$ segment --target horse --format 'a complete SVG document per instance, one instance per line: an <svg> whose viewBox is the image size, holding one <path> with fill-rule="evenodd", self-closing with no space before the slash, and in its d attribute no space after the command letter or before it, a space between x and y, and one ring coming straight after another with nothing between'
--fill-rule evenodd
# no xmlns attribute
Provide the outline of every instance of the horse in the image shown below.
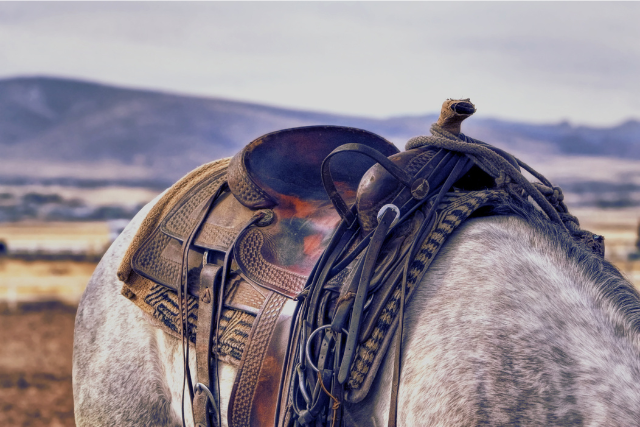
<svg viewBox="0 0 640 427"><path fill-rule="evenodd" d="M246 404L234 405L229 425L255 425L269 419L305 425L328 423L348 426L417 425L595 425L630 426L640 420L640 295L605 257L601 237L582 230L563 204L561 191L528 166L504 152L460 133L460 123L476 111L469 99L445 101L438 123L432 126L433 137L413 137L402 154L379 136L352 128L312 127L278 131L255 140L229 162L225 178L217 174L219 187L203 181L211 195L208 202L190 189L167 218L194 218L187 237L182 237L182 276L177 295L187 294L191 248L203 218L228 224L229 216L252 218L226 247L223 265L210 266L208 251L202 258L198 315L212 320L212 288L223 292L231 253L245 277L272 292L263 304L266 319L277 319L272 301L282 301L289 290L284 273L269 282L250 268L252 264L283 273L277 251L285 253L296 272L306 271L309 280L290 294L301 308L288 344L266 338L262 322L255 318L258 339L245 348L267 347L289 352L297 369L278 372L268 383L287 377L292 385L280 389L285 411L274 417L246 417ZM189 352L190 343L167 333L121 294L121 260L130 258L130 245L147 226L147 216L164 203L162 194L140 211L104 255L81 298L76 318L72 380L77 426L191 426L209 414L199 382L193 414L184 375L202 370L208 383L210 367L216 368L220 394L210 398L223 426L238 384L243 392L238 400L258 400L260 410L278 400L255 392L272 388L246 388L247 369L281 364L277 357L242 366L241 373L229 363L208 364L211 352L201 344L214 333L199 334L195 351ZM306 234L291 224L316 225L327 232L331 214L317 190L324 189L342 220L312 271L301 269L314 257L307 253L307 241L318 241L318 234ZM378 164L368 169L347 156L335 176L327 160L343 152L366 154ZM246 265L246 236L259 236L269 243ZM349 372L355 365L357 374L370 372L366 391L352 384ZM385 347L385 328L392 332L395 317L398 327L388 349L373 356L369 349ZM152 260L163 246L150 236L144 244L156 252L139 252ZM329 327L320 345L316 345L317 369L312 362L313 336ZM313 411L330 397L335 401L331 412ZM179 188L204 172L206 165L171 188ZM522 166L541 182L530 184L519 171ZM292 236L304 236L304 256L293 243ZM352 209L337 189L356 196ZM301 411L296 386L308 405ZM227 186L234 197L217 199ZM319 381L306 377L313 366ZM349 267L367 247L356 268ZM316 389L311 397L306 394L309 383ZM198 364L197 347L205 349ZM203 331L214 321L202 320ZM163 230L162 241L174 238ZM308 364L302 368L304 347ZM334 317L326 323L327 311Z"/></svg>
<svg viewBox="0 0 640 427"><path fill-rule="evenodd" d="M586 425L631 426L640 420L640 295L613 265L580 246L535 208L518 206L519 215L488 216L467 220L449 238L417 287L405 310L402 363L398 400L398 421L401 426L474 425ZM76 426L180 426L183 408L187 425L193 425L188 404L183 402L183 362L180 341L152 325L141 311L120 294L121 284L114 274L128 245L157 198L141 210L103 256L82 297L76 317L73 364L73 387ZM344 406L344 425L382 426L387 422L393 365L392 345L367 397L361 403ZM222 419L226 426L226 411L236 371L232 365L219 364ZM191 372L195 372L195 358L190 357Z"/></svg>

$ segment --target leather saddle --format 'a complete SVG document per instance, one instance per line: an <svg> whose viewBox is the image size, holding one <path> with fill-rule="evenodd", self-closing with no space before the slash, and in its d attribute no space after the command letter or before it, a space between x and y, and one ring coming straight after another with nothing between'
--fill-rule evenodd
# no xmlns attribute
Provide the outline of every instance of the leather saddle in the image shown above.
<svg viewBox="0 0 640 427"><path fill-rule="evenodd" d="M220 412L215 391L215 357L208 363L212 347L215 351L220 312L223 307L247 312L256 316L241 359L228 411L230 426L286 424L291 396L283 390L292 380L291 352L302 335L309 337L312 329L291 324L299 304L295 300L310 282L316 290L329 289L331 295L307 296L313 308L307 316L306 325L323 324L322 316L333 316L336 330L345 329L347 318L358 329L350 331L352 341L341 374L341 382L345 382L355 345L369 338L402 270L400 261L426 218L418 211L390 236L372 232L378 228L378 213L385 203L400 207L398 214L408 214L412 201L435 197L444 185L451 187L450 174L457 164L456 179L468 172L472 165L448 151L423 148L401 152L390 142L370 132L352 128L329 126L314 126L276 131L253 141L231 159L227 170L199 182L175 206L132 257L132 269L141 276L186 295L198 298L196 335L184 324L185 336L196 344L197 373L193 399L194 417L197 426L217 425ZM343 245L341 266L325 272L317 271L324 253L335 252L335 236L346 231L348 236ZM358 283L364 280L376 291L366 315L357 306ZM363 279L355 265L365 258L358 249L367 246L377 246ZM345 396L349 402L364 398L371 383L370 377L367 384ZM364 155L341 155L346 152L357 152ZM311 346L315 354L317 343Z"/></svg>
<svg viewBox="0 0 640 427"><path fill-rule="evenodd" d="M185 376L189 385L195 426L204 427L221 424L217 383L218 329L223 308L237 310L255 316L238 368L228 410L228 426L267 425L341 425L341 403L357 403L365 397L393 337L397 340L389 420L395 426L401 354L402 323L405 300L445 240L458 224L488 202L498 178L505 182L504 169L518 175L521 162L500 150L460 134L460 123L476 111L470 100L446 100L437 125L449 141L412 145L402 154L391 142L365 130L332 126L314 126L282 130L258 137L232 158L227 168L204 178L185 193L133 255L131 266L136 273L177 292L180 308L182 337L195 343L197 369L194 386L187 366ZM197 334L189 328L190 308L197 312ZM509 163L498 170L484 160L500 156L496 164ZM477 158L478 147L487 147L483 158ZM462 197L456 202L443 203L448 198ZM190 297L198 305L186 304Z"/></svg>
<svg viewBox="0 0 640 427"><path fill-rule="evenodd" d="M232 158L226 171L203 179L182 197L133 255L131 268L140 275L177 292L181 299L187 294L198 299L196 335L183 323L184 334L196 345L197 373L192 402L194 418L198 426L218 425L219 421L219 399L215 391L215 357L208 363L211 350L215 351L220 312L223 307L247 312L256 316L240 362L229 409L229 426L274 425L279 416L277 412L290 335L291 323L297 304L294 300L302 291L341 220L325 190L320 172L324 159L338 147L348 143L365 146L387 157L399 152L391 142L370 132L353 128L330 126L313 126L278 131L257 138ZM326 170L347 205L354 205L361 177L376 163L365 156L340 156Z"/></svg>

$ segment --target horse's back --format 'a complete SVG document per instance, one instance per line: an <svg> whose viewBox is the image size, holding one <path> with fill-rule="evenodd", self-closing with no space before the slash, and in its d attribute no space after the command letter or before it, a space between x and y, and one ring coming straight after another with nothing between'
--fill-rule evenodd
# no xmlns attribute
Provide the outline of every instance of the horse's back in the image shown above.
<svg viewBox="0 0 640 427"><path fill-rule="evenodd" d="M577 264L567 247L518 217L491 217L468 221L454 234L433 263L408 306L403 348L403 366L400 390L399 417L403 425L636 425L640 415L640 355L637 330L629 322L628 314L612 305L595 281L608 279L612 288L626 285L622 277L598 275L588 267ZM388 399L381 398L380 393L388 395L392 360L389 354L381 376L367 403L352 410L354 419L369 419L378 404L386 408ZM377 425L386 422L386 411L378 411Z"/></svg>
<svg viewBox="0 0 640 427"><path fill-rule="evenodd" d="M163 377L163 367L156 364L154 354L158 346L155 330L144 319L142 313L120 295L120 284L115 274L122 256L125 252L138 226L150 208L151 204L143 208L111 246L97 267L81 299L76 318L74 341L73 378L76 425L127 425L126 420L136 420L137 425L179 425L179 420L173 419L169 410L170 392Z"/></svg>

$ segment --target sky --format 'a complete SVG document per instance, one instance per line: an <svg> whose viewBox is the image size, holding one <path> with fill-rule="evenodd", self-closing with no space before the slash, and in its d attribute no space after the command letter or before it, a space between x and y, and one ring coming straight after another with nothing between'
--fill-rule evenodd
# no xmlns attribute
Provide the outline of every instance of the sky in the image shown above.
<svg viewBox="0 0 640 427"><path fill-rule="evenodd" d="M446 98L471 98L481 116L539 123L556 123L567 119L570 123L609 126L640 117L640 3L636 2L526 2L392 2L231 2L110 2L0 2L0 78L36 75L68 77L122 86L254 102L284 107L374 117L427 114L438 111Z"/></svg>

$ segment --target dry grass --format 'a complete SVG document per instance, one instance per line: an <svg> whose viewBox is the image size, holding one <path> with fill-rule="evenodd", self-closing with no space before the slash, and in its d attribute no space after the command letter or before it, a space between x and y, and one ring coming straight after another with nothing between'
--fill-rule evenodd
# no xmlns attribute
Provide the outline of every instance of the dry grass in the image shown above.
<svg viewBox="0 0 640 427"><path fill-rule="evenodd" d="M42 426L69 427L74 426L73 403L71 369L75 307L57 303L21 304L11 310L6 304L0 303L0 343L0 426Z"/></svg>
<svg viewBox="0 0 640 427"><path fill-rule="evenodd" d="M18 259L0 258L0 300L5 300L14 305L19 301L29 301L54 299L74 303L78 302L96 266L96 263L61 260L52 261L38 260L29 261ZM47 253L67 252L72 253L101 254L109 243L108 228L105 222L53 223L37 223L24 222L12 224L1 224L0 229L0 240L4 241L12 252L39 251Z"/></svg>
<svg viewBox="0 0 640 427"><path fill-rule="evenodd" d="M16 259L5 259L0 261L0 300L6 300L14 304L18 301L29 301L54 299L74 303L78 302L97 264L90 262L64 261L28 261Z"/></svg>
<svg viewBox="0 0 640 427"><path fill-rule="evenodd" d="M6 243L10 251L33 251L56 252L64 251L78 253L98 254L102 253L109 243L109 229L106 222L26 222L0 224L0 240Z"/></svg>
<svg viewBox="0 0 640 427"><path fill-rule="evenodd" d="M640 290L640 261L629 261L628 255L636 250L635 244L638 238L638 226L640 219L640 209L636 208L613 210L607 210L591 208L583 208L581 209L572 209L572 213L579 218L582 227L605 237L605 257L618 267L629 280L635 285L636 289Z"/></svg>

